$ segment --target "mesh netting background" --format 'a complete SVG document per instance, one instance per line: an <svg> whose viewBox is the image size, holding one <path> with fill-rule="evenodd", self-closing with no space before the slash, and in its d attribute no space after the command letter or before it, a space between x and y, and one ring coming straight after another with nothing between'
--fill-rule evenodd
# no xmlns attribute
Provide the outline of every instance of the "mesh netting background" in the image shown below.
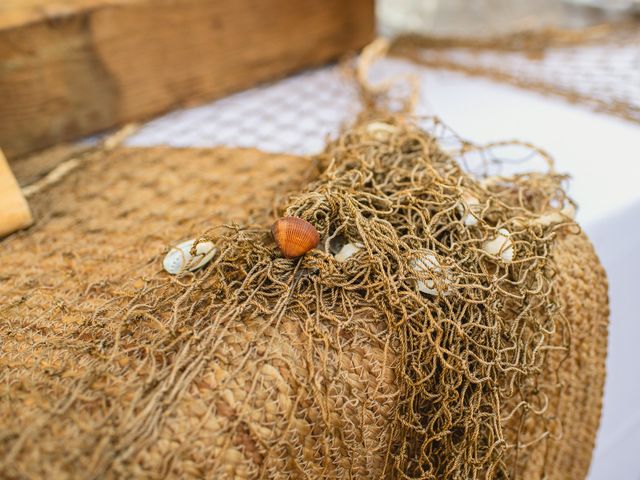
<svg viewBox="0 0 640 480"><path fill-rule="evenodd" d="M451 37L447 39L409 36L397 41L398 53L426 66L453 70L475 76L482 76L545 94L559 96L571 102L636 122L640 122L640 31L637 23L625 23L620 25L606 24L575 31L551 29L518 32L500 37L468 39Z"/></svg>
<svg viewBox="0 0 640 480"><path fill-rule="evenodd" d="M164 144L177 147L194 146L205 147L223 145L235 147L254 147L267 152L302 154L316 153L324 147L327 134L336 134L344 123L354 118L360 108L357 92L353 84L338 66L331 66L309 71L267 85L245 91L199 107L176 111L148 123L127 142L133 146L148 146Z"/></svg>
<svg viewBox="0 0 640 480"><path fill-rule="evenodd" d="M429 107L428 89L424 88L434 68L453 70L473 75L487 77L546 94L558 96L585 107L603 111L634 122L640 122L640 30L630 27L619 30L611 27L585 35L585 41L555 44L540 33L522 50L513 50L519 44L498 43L498 48L493 44L456 47L456 41L450 41L450 47L412 49L411 60L385 59L377 63L372 72L372 81L408 74L415 76L421 93L416 109L417 115L436 114ZM352 81L340 66L327 66L249 90L198 107L176 111L147 123L127 144L135 146L169 145L174 146L208 146L255 147L267 152L299 154L313 154L321 150L328 136L335 136L345 124L353 119L359 109L358 95ZM522 37L516 36L514 42L522 41ZM535 49L546 45L546 50Z"/></svg>

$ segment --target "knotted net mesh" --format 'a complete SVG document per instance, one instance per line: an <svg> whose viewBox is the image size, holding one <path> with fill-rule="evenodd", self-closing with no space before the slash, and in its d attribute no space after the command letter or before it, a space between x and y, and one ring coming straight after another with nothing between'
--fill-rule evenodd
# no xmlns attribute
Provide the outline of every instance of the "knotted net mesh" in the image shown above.
<svg viewBox="0 0 640 480"><path fill-rule="evenodd" d="M544 441L552 429L553 406L547 405L560 387L553 377L541 379L549 349L567 350L570 334L556 289L556 267L550 256L551 246L558 232L577 230L571 219L560 216L557 223L548 224L542 217L566 201L559 175L547 174L494 178L487 184L463 171L458 163L439 148L436 138L409 122L395 118L356 125L315 158L323 174L283 207L283 215L307 219L320 231L322 247L297 260L281 259L265 227L212 230L201 237L218 245L219 253L204 274L177 291L175 282L148 285L131 303L132 320L158 311L172 312L166 324L212 325L210 341L222 337L228 325L259 318L264 330L278 330L283 323L298 322L299 333L309 345L309 378L295 379L303 385L327 370L326 357L349 348L355 335L372 335L384 354L376 382L383 382L382 372L392 369L397 394L391 394L397 404L389 414L389 444L384 469L411 478L499 478L512 476L519 448ZM514 256L510 262L482 247L506 230ZM296 402L312 406L327 386L310 384ZM339 264L334 256L346 242L362 246L353 257ZM463 199L478 198L474 208L481 221L471 227L463 223L470 207ZM348 392L327 391L336 398L330 409L348 408ZM326 418L314 426L329 444L335 434ZM425 258L435 258L434 268L416 269ZM419 281L433 286L428 295L416 288ZM552 345L551 337L562 337L561 343Z"/></svg>
<svg viewBox="0 0 640 480"><path fill-rule="evenodd" d="M577 343L567 316L590 332L602 326L607 287L600 267L594 268L596 318L567 303L567 267L573 254L557 250L565 242L592 261L593 253L580 238L560 176L544 152L523 144L479 146L463 141L436 119L412 117L409 102L400 102L400 114L389 110L396 100L362 81L363 114L309 163L306 184L275 204L275 214L306 219L320 232L320 247L297 259L283 259L270 236L271 218L261 210L248 215L250 222L210 228L197 241L212 241L218 252L203 270L174 277L157 272L128 289L97 283L86 286L85 295L95 289L101 302L81 305L78 330L45 340L36 348L63 353L65 367L33 385L36 410L31 427L21 433L15 424L4 437L8 472L28 471L29 458L45 458L67 473L113 476L123 475L227 478L516 478L531 467L531 479L585 471L585 455L571 460L563 471L550 443L562 437L568 415L560 400L572 381L561 376ZM4 308L3 334L19 342L33 328L30 319L10 320L30 295L25 294ZM501 170L509 162L500 154L506 146L523 148L522 161L540 160L549 167L546 173L511 173ZM586 389L577 389L575 410L589 412L589 430L580 441L590 452L600 402ZM601 389L602 348L590 347L576 362L594 363L594 389ZM37 366L21 364L22 354L14 353L18 380L25 383ZM65 450L69 441L76 464L50 455ZM340 262L335 256L349 243L356 253Z"/></svg>
<svg viewBox="0 0 640 480"><path fill-rule="evenodd" d="M400 35L395 39L392 50L395 55L432 68L453 70L473 76L485 77L548 95L558 96L572 102L634 122L640 122L640 37L639 22L633 19L614 23L607 23L576 29L563 29L554 27L527 29L513 33L478 37L447 37L416 33Z"/></svg>

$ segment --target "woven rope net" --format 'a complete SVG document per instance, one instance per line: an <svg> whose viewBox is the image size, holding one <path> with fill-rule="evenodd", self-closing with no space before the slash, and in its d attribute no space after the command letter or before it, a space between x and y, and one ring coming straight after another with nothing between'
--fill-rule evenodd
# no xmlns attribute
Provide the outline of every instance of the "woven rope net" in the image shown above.
<svg viewBox="0 0 640 480"><path fill-rule="evenodd" d="M137 249L137 266L125 275L144 278L120 287L107 279L78 287L61 279L59 293L24 273L9 284L0 330L7 341L2 378L8 394L3 401L2 471L15 476L281 478L559 478L585 475L599 415L607 315L606 280L591 248L568 212L572 204L545 153L523 144L527 160L541 159L549 168L546 173L498 173L507 162L496 153L508 145L477 146L461 141L436 119L389 112L385 92L362 83L365 112L306 166L302 183L286 198L273 198L275 215L296 216L310 221L321 234L320 247L297 259L282 258L268 232L273 215L234 204L233 193L242 191L242 204L261 197L236 185L207 205L193 200L194 189L174 201L182 208L245 208L244 223L212 227L198 237L215 243L217 255L202 271L171 277L148 266ZM122 208L113 200L115 230L103 232L104 239L129 236L141 248L149 239L144 226L164 228L156 216L171 217L171 209L159 209L135 225L136 211L170 193L171 185L159 185L157 197L147 195L135 208ZM88 163L65 181L75 183L85 202L96 202L101 190L86 184L101 167ZM258 171L259 160L240 169L247 177L261 179L269 171L284 193L288 176L285 166ZM131 173L114 177L110 191L128 191L137 184L144 191L154 180ZM29 234L11 240L15 253L31 243ZM335 256L348 243L357 249L342 263ZM71 263L89 260L70 250L60 254ZM125 169L137 153L131 149L120 163ZM164 166L179 176L178 162ZM586 270L574 271L581 256ZM234 158L221 156L215 162L229 163ZM56 328L42 330L43 319Z"/></svg>
<svg viewBox="0 0 640 480"><path fill-rule="evenodd" d="M639 22L632 20L609 23L575 29L563 29L554 27L527 29L512 33L481 37L447 37L416 33L400 35L394 39L393 54L432 68L453 70L472 76L481 76L545 94L561 97L571 102L614 115L636 123L640 122L640 37Z"/></svg>

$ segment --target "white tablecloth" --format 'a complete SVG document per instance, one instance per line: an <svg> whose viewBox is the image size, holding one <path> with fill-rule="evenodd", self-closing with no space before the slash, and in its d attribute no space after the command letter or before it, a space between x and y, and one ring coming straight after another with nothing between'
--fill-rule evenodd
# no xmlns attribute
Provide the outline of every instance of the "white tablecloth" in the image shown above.
<svg viewBox="0 0 640 480"><path fill-rule="evenodd" d="M640 283L634 276L640 272L640 153L640 126L555 99L479 79L473 79L452 73L431 71L399 61L385 60L377 66L373 76L409 71L419 74L422 97L417 113L437 115L463 137L479 143L509 139L525 140L544 148L555 158L558 170L573 175L569 193L579 203L578 219L593 241L608 274L610 285L611 316L604 411L590 476L591 480L640 480L640 323L636 315L640 310ZM257 147L267 151L298 153L314 153L322 147L326 134L335 134L342 123L351 119L357 110L356 91L335 67L326 67L232 96L200 107L174 112L151 122L129 141L130 145L214 146L219 145Z"/></svg>

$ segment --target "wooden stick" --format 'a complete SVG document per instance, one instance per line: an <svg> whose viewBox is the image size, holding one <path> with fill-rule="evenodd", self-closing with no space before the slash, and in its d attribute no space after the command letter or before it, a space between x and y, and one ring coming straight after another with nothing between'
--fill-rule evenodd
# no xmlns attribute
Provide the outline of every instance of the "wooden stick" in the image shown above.
<svg viewBox="0 0 640 480"><path fill-rule="evenodd" d="M33 222L33 218L28 204L1 150L0 151L0 238L18 230L30 226Z"/></svg>

